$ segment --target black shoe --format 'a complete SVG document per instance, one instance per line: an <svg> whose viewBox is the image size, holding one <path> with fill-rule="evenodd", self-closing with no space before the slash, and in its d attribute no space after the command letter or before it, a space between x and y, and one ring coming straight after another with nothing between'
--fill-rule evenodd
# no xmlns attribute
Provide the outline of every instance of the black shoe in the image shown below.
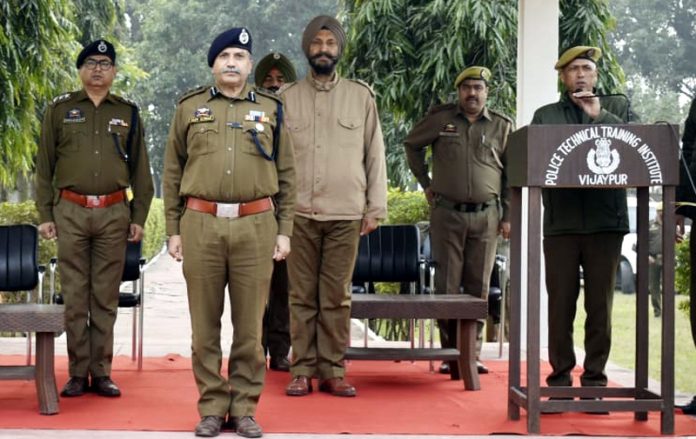
<svg viewBox="0 0 696 439"><path fill-rule="evenodd" d="M479 361L477 361L477 372L480 374L487 374L489 373L489 369L482 363Z"/></svg>
<svg viewBox="0 0 696 439"><path fill-rule="evenodd" d="M221 427L223 423L223 418L216 416L203 416L195 428L195 435L201 437L214 437L220 434Z"/></svg>
<svg viewBox="0 0 696 439"><path fill-rule="evenodd" d="M271 357L270 362L269 360L270 369L277 371L289 372L290 368L290 364L287 358L283 356L278 357Z"/></svg>
<svg viewBox="0 0 696 439"><path fill-rule="evenodd" d="M252 416L243 416L239 417L231 417L230 422L235 430L237 435L240 436L250 438L255 438L262 437L263 433L261 428Z"/></svg>
<svg viewBox="0 0 696 439"><path fill-rule="evenodd" d="M678 408L681 408L683 413L689 415L696 415L696 396L687 404L682 406L678 406Z"/></svg>
<svg viewBox="0 0 696 439"><path fill-rule="evenodd" d="M585 412L586 414L599 415L609 415L609 411L604 411L598 410L600 411L589 411ZM584 397L579 399L584 400L593 400L598 401L602 399L603 398L597 397Z"/></svg>
<svg viewBox="0 0 696 439"><path fill-rule="evenodd" d="M439 373L442 374L450 374L450 370L449 363L447 362L442 362L439 368Z"/></svg>
<svg viewBox="0 0 696 439"><path fill-rule="evenodd" d="M103 377L92 377L91 390L101 396L110 397L117 397L121 396L120 390L115 383L111 380L109 376L105 376Z"/></svg>
<svg viewBox="0 0 696 439"><path fill-rule="evenodd" d="M68 397L73 397L82 396L88 389L88 379L85 377L70 377L69 381L65 384L59 396Z"/></svg>

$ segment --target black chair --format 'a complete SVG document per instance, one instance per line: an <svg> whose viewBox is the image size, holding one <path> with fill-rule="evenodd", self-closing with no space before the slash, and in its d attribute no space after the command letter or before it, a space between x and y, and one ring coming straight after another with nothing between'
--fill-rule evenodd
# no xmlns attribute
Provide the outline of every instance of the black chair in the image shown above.
<svg viewBox="0 0 696 439"><path fill-rule="evenodd" d="M401 282L400 294L421 294L426 293L425 285L425 271L429 269L429 264L421 254L420 236L419 229L414 225L382 225L371 233L360 238L358 253L352 279L353 286L352 290L353 294L375 294L374 282ZM409 331L411 347L415 347L415 320L410 320ZM364 348L368 343L368 323L367 318L364 323ZM424 346L424 323L421 321L420 340L420 347ZM431 347L432 343L433 326L431 321Z"/></svg>
<svg viewBox="0 0 696 439"><path fill-rule="evenodd" d="M124 268L121 281L124 283L130 282L130 289L121 289L119 292L119 308L132 308L133 312L132 325L132 360L138 362L138 370L142 370L143 350L144 306L145 297L144 282L145 260L142 256L142 241L137 242L128 242L126 250L126 254ZM57 258L52 258L49 265L50 285L54 303L63 304L63 295L55 292L55 273L57 262Z"/></svg>
<svg viewBox="0 0 696 439"><path fill-rule="evenodd" d="M0 226L0 292L26 292L26 303L36 302L32 295L33 290L37 288L39 304L43 302L43 278L45 271L45 267L39 266L37 261L38 249L38 234L35 226L26 224L22 225ZM30 366L32 357L32 339L31 332L26 332L27 341L26 362Z"/></svg>

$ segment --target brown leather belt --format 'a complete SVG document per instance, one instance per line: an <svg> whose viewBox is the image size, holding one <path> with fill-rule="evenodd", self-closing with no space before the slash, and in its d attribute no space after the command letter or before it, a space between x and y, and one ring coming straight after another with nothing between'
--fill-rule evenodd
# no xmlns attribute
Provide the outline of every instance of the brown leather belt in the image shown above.
<svg viewBox="0 0 696 439"><path fill-rule="evenodd" d="M263 198L248 202L238 203L219 203L192 197L187 197L186 207L193 210L213 215L217 217L234 218L261 213L273 209L273 203L270 197Z"/></svg>
<svg viewBox="0 0 696 439"><path fill-rule="evenodd" d="M121 190L105 195L85 195L66 189L62 189L60 193L61 198L65 199L86 208L105 208L124 201L126 198L126 190Z"/></svg>

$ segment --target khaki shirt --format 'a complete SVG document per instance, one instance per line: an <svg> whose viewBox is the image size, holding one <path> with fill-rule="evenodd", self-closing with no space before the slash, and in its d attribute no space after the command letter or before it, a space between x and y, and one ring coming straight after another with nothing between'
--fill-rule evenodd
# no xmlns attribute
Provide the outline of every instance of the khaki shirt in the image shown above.
<svg viewBox="0 0 696 439"><path fill-rule="evenodd" d="M164 160L163 186L167 235L180 235L179 222L184 209L186 197L194 197L216 202L231 203L247 202L274 195L277 206L278 233L291 237L295 197L295 169L292 145L283 122L281 126L276 160L268 160L261 154L252 138L252 130L256 131L260 146L270 156L273 150L273 141L277 120L278 98L257 90L247 83L238 97L230 98L225 96L214 87L202 87L186 94L179 102L170 129Z"/></svg>
<svg viewBox="0 0 696 439"><path fill-rule="evenodd" d="M85 90L60 95L48 105L43 121L41 137L37 159L36 181L37 193L37 207L41 223L54 221L53 210L60 189L68 189L84 195L102 195L112 193L130 186L134 195L131 204L131 223L144 226L154 192L148 157L143 136L143 126L139 116L133 134L130 154L126 163L125 157L135 104L110 93L96 108Z"/></svg>
<svg viewBox="0 0 696 439"><path fill-rule="evenodd" d="M509 206L505 155L507 139L513 127L511 120L505 116L492 110L484 109L480 118L473 123L469 122L458 104L444 104L433 108L428 115L416 124L404 141L409 167L424 190L430 186L433 192L452 202L459 203L484 203L496 197L500 198L503 211L503 220L507 220ZM432 181L428 174L428 166L426 162L426 150L427 146L432 146Z"/></svg>
<svg viewBox="0 0 696 439"><path fill-rule="evenodd" d="M286 120L295 149L298 172L298 199L296 210L298 215L319 221L342 220L354 220L366 217L381 219L386 218L386 174L385 151L376 104L371 90L361 83L341 78L336 74L333 80L325 84L316 82L310 74L304 79L286 86L281 92L286 104Z"/></svg>

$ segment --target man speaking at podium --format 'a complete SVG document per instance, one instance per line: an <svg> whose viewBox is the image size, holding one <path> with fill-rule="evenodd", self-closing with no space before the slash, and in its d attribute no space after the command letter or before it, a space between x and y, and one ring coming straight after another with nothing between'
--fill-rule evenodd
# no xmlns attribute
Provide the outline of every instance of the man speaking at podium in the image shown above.
<svg viewBox="0 0 696 439"><path fill-rule="evenodd" d="M546 264L546 279L549 307L548 319L549 357L553 371L546 379L548 386L572 386L571 372L576 364L573 342L573 325L579 293L579 268L582 267L584 275L584 306L587 314L584 346L586 354L583 373L580 378L581 386L607 386L605 367L610 352L612 300L616 273L623 237L629 230L625 189L603 189L567 188L563 189L542 189L542 195L544 208L543 245ZM598 77L597 63L601 56L601 49L594 47L578 46L566 50L560 57L555 66L564 89L560 101L540 108L534 114L531 124L626 124L628 117L628 100L621 98L600 99L593 93Z"/></svg>

